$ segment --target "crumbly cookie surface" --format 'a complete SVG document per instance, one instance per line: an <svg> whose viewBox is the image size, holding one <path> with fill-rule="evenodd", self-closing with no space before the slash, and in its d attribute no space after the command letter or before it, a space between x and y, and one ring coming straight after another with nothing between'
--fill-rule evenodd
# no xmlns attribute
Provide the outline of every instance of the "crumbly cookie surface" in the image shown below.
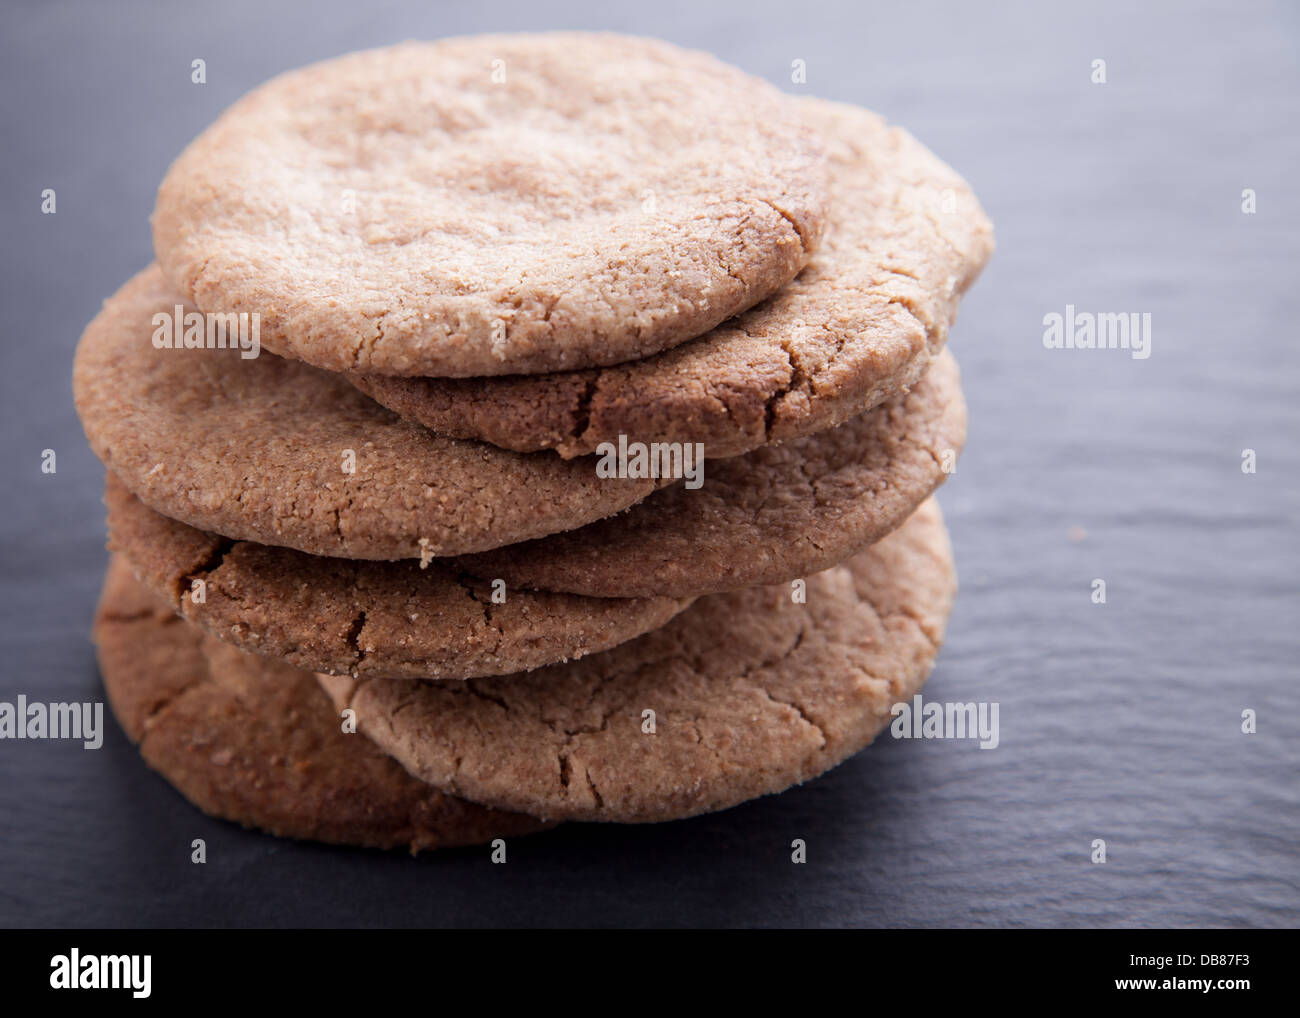
<svg viewBox="0 0 1300 1018"><path fill-rule="evenodd" d="M336 375L264 352L246 360L238 349L158 349L153 345L155 313L174 315L180 299L151 266L111 297L83 334L75 356L73 384L77 409L92 449L135 495L167 517L226 536L328 556L394 560L469 553L578 526L626 508L656 488L653 480L597 477L592 461L517 454L487 444L440 437L383 409Z"/></svg>
<svg viewBox="0 0 1300 1018"><path fill-rule="evenodd" d="M951 552L938 508L932 498L899 530L844 564L808 578L802 604L788 583L702 598L663 628L601 655L522 676L455 683L406 683L319 676L338 708L354 707L360 728L418 778L475 801L547 818L641 822L668 820L722 809L815 777L865 746L889 723L892 704L910 698L927 678L943 634L956 587Z"/></svg>
<svg viewBox="0 0 1300 1018"><path fill-rule="evenodd" d="M458 559L471 573L504 577L510 585L607 597L666 595L688 597L780 582L830 568L894 530L947 478L965 442L966 410L953 354L944 349L912 390L834 428L776 446L763 447L740 457L707 461L699 489L679 485L653 494L624 513L567 532Z"/></svg>
<svg viewBox="0 0 1300 1018"><path fill-rule="evenodd" d="M993 250L992 227L967 183L907 133L865 110L817 99L800 100L807 122L817 127L829 151L831 205L826 236L799 277L762 304L700 338L653 357L601 369L504 378L444 379L350 375L355 384L389 408L442 434L480 439L521 452L552 448L567 457L583 455L623 433L641 441L702 441L708 457L723 457L826 429L896 394L918 378L945 341L961 295L972 284Z"/></svg>
<svg viewBox="0 0 1300 1018"><path fill-rule="evenodd" d="M704 54L656 41L608 34L547 33L469 37L359 52L282 75L248 94L198 137L173 164L160 188L152 223L156 255L174 286L205 311L261 312L269 349L334 371L357 370L403 375L468 376L564 370L638 359L699 335L775 291L799 272L823 230L825 191L823 146L789 99L767 84Z"/></svg>
<svg viewBox="0 0 1300 1018"><path fill-rule="evenodd" d="M122 560L112 560L95 621L95 637L104 684L116 717L149 764L203 812L280 835L351 845L418 850L476 844L532 832L548 825L532 818L488 809L446 794L412 777L360 733L344 734L339 717L311 674L241 652L202 635L134 580Z"/></svg>
<svg viewBox="0 0 1300 1018"><path fill-rule="evenodd" d="M228 539L175 522L149 509L110 474L106 490L110 546L147 586L195 626L243 650L282 660L294 668L366 676L455 679L514 673L608 649L662 625L690 603L688 598L597 598L522 590L475 577L439 560L422 570L415 562L374 562L313 556L287 549Z"/></svg>

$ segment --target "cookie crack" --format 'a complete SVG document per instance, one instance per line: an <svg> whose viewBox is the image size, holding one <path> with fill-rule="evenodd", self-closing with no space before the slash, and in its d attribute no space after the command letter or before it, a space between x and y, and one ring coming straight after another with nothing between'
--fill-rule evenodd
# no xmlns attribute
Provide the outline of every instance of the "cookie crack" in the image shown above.
<svg viewBox="0 0 1300 1018"><path fill-rule="evenodd" d="M942 640L930 632L930 625L914 610L904 606L895 611L888 614L885 618L901 617L906 618L913 622L921 634L936 652L941 648Z"/></svg>
<svg viewBox="0 0 1300 1018"><path fill-rule="evenodd" d="M759 198L761 202L769 207L790 225L798 237L803 250L806 254L812 250L811 245L805 229L795 217L768 198Z"/></svg>
<svg viewBox="0 0 1300 1018"><path fill-rule="evenodd" d="M927 323L920 315L914 306L915 298L872 290L877 295L885 298L888 304L899 308L915 322L925 335L927 346L933 351L937 350L942 331L941 316L935 315L931 322Z"/></svg>
<svg viewBox="0 0 1300 1018"><path fill-rule="evenodd" d="M589 429L590 423L591 406L599 384L599 373L591 376L586 382L584 389L577 402L574 409L572 431L573 440L581 441Z"/></svg>
<svg viewBox="0 0 1300 1018"><path fill-rule="evenodd" d="M696 737L696 743L710 754L719 765L721 770L724 774L728 768L727 761L720 750L705 739L699 723L701 718L697 716L692 718L689 723Z"/></svg>
<svg viewBox="0 0 1300 1018"><path fill-rule="evenodd" d="M510 708L506 700L502 697L493 695L481 690L474 685L474 680L468 679L462 683L465 692L474 698L497 705L506 713L510 713Z"/></svg>
<svg viewBox="0 0 1300 1018"><path fill-rule="evenodd" d="M563 735L563 741L556 749L560 783L567 799L572 777L571 755L577 747L581 736L596 734L607 731L610 719L620 710L622 705L615 703L602 711L598 726L584 725L563 728L558 721L541 714L538 721L547 726L555 736ZM582 710L589 709L595 702L601 690L627 672L616 671L610 675L606 675L589 689ZM588 789L596 804L596 810L603 809L603 800L588 770L584 767L584 775Z"/></svg>
<svg viewBox="0 0 1300 1018"><path fill-rule="evenodd" d="M192 692L212 681L211 668L205 655L203 655L203 664L199 675L179 688L174 690L150 706L149 710L140 720L140 736L138 744L142 751L155 719ZM179 617L174 617L179 621Z"/></svg>
<svg viewBox="0 0 1300 1018"><path fill-rule="evenodd" d="M796 712L800 720L816 731L821 741L820 749L824 749L828 742L826 733L822 726L795 700L785 700L775 696L767 689L755 684L753 689L771 703L788 707Z"/></svg>
<svg viewBox="0 0 1300 1018"><path fill-rule="evenodd" d="M790 370L790 377L784 384L780 386L765 400L764 409L764 439L770 442L778 403L786 397L791 391L800 386L805 378L804 372L796 363L793 355L787 345L782 341L780 348L786 357Z"/></svg>
<svg viewBox="0 0 1300 1018"><path fill-rule="evenodd" d="M603 810L604 802L591 776L589 769L584 767L584 774L588 788L595 801L595 808L598 810Z"/></svg>
<svg viewBox="0 0 1300 1018"><path fill-rule="evenodd" d="M755 688L760 688L758 683L751 682L749 677L755 672L767 670L783 662L796 652L803 642L806 629L810 623L804 622L799 628L789 646L768 657L745 668L736 677L735 682L751 685Z"/></svg>
<svg viewBox="0 0 1300 1018"><path fill-rule="evenodd" d="M491 602L481 600L473 588L473 578L468 572L462 571L456 575L456 582L471 600L480 606L485 627L496 633L497 640L489 653L494 654L498 653L505 640L505 634L502 627L494 623Z"/></svg>
<svg viewBox="0 0 1300 1018"><path fill-rule="evenodd" d="M560 750L558 754L559 781L566 798L569 798L573 779L573 764L571 760L572 747L571 743L566 743ZM584 780L588 791L594 802L594 809L598 811L603 810L604 800L595 783L588 768L584 766L582 770Z"/></svg>
<svg viewBox="0 0 1300 1018"><path fill-rule="evenodd" d="M905 618L911 621L934 650L938 651L942 645L942 637L933 635L924 620L912 609L902 604L891 611L883 611L868 592L857 592L859 604L873 612L881 628L886 628L887 620L894 618ZM893 688L897 680L884 678L855 662L855 666L866 675L874 680L883 682Z"/></svg>
<svg viewBox="0 0 1300 1018"><path fill-rule="evenodd" d="M178 607L184 604L184 587L190 584L195 579L208 579L224 565L225 560L240 542L234 538L221 537L206 557L190 571L182 575L176 589L171 592L176 600Z"/></svg>
<svg viewBox="0 0 1300 1018"><path fill-rule="evenodd" d="M157 716L180 701L187 694L210 680L209 676L206 674L189 682L152 706L142 720L142 734L140 742L144 743L145 729Z"/></svg>
<svg viewBox="0 0 1300 1018"><path fill-rule="evenodd" d="M352 648L354 666L358 666L364 661L367 651L360 645L360 636L366 621L366 612L363 608L352 621L344 636L345 643Z"/></svg>
<svg viewBox="0 0 1300 1018"><path fill-rule="evenodd" d="M717 260L720 267L724 270L728 277L744 285L747 285L744 277L734 270L722 251L717 251ZM743 224L741 228L737 230L737 237L743 228Z"/></svg>
<svg viewBox="0 0 1300 1018"><path fill-rule="evenodd" d="M775 696L759 682L749 678L756 673L772 669L791 657L799 650L809 630L818 628L814 620L806 620L799 627L789 645L776 653L743 669L734 680L737 685L747 687L771 703L784 706L794 710L801 720L817 732L823 749L827 744L827 736L825 730L798 702L781 700ZM698 742L711 752L721 761L722 757L703 738L699 726L700 717L691 720ZM871 609L879 616L879 610L872 604Z"/></svg>

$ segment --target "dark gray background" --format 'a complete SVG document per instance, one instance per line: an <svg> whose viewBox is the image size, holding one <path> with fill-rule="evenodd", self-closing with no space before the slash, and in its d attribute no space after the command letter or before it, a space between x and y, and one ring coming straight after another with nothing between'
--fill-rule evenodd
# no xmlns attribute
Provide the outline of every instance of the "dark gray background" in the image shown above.
<svg viewBox="0 0 1300 1018"><path fill-rule="evenodd" d="M791 91L790 61L807 61L807 92L868 105L906 126L971 180L997 225L999 253L965 304L951 341L963 367L972 419L968 451L943 494L964 584L945 649L926 693L935 699L999 701L1002 746L883 741L816 783L718 815L657 827L576 826L513 843L506 867L477 849L411 857L285 842L203 817L146 768L114 726L98 753L56 743L0 742L0 925L1125 925L1295 925L1300 897L1300 716L1296 708L1300 477L1297 350L1298 10L1293 5L979 4L656 3L258 3L6 3L0 28L3 244L2 515L3 699L81 700L101 697L88 629L104 562L100 466L87 449L69 398L70 361L78 334L106 296L151 258L147 216L168 161L228 103L275 72L366 45L487 30L601 27L654 35L709 50ZM1089 310L1152 313L1153 356L1043 349L1042 317L1069 304ZM208 840L207 866L188 863L192 838ZM57 215L38 212L44 187L58 189ZM1240 734L1240 711L1258 711L1258 735ZM1108 604L1089 602L1093 577L1108 580ZM189 83L192 58L207 60L208 84ZM806 839L809 863L791 865L789 843ZM1108 61L1108 84L1090 84L1090 62ZM1096 837L1110 845L1106 866L1088 861ZM40 473L44 448L57 450L58 474ZM1245 447L1258 451L1258 474L1239 469ZM1245 187L1257 189L1258 214L1240 211Z"/></svg>

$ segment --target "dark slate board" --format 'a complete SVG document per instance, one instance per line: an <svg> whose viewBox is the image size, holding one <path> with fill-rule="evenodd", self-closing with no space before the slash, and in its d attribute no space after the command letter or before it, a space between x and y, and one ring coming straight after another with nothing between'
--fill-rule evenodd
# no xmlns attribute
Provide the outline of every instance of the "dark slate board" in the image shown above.
<svg viewBox="0 0 1300 1018"><path fill-rule="evenodd" d="M0 923L7 925L841 925L1118 926L1295 925L1300 897L1300 719L1296 695L1300 406L1297 343L1297 16L1284 5L1029 5L977 12L979 5L661 4L594 15L585 4L301 4L159 5L128 2L6 5L0 34L3 234L3 330L2 699L80 700L100 696L88 628L104 562L100 467L85 447L68 393L75 338L103 299L151 257L147 215L168 160L230 101L272 73L364 45L482 30L601 27L652 34L711 50L789 89L791 60L807 61L809 92L869 105L908 127L972 180L997 224L1000 252L963 308L952 342L964 369L972 420L969 450L944 494L964 585L946 647L927 691L935 699L999 702L1002 744L884 741L816 783L724 814L658 827L577 826L513 843L509 864L493 867L482 849L413 858L288 843L202 817L146 769L115 727L98 753L52 743L0 742ZM1042 317L1070 303L1082 310L1152 313L1152 356L1044 349ZM189 842L207 839L208 865L189 864ZM57 188L57 215L37 211L44 187ZM208 84L189 83L192 58L207 60ZM1258 735L1240 734L1242 709L1258 711ZM789 862L792 838L808 842L807 865ZM1108 604L1090 603L1093 578L1107 579ZM1092 59L1107 60L1108 83L1089 82ZM1258 214L1241 213L1242 188L1257 190ZM1089 862L1093 838L1109 844L1105 866ZM44 448L58 451L56 475L38 469ZM1258 473L1241 473L1242 449L1257 450Z"/></svg>

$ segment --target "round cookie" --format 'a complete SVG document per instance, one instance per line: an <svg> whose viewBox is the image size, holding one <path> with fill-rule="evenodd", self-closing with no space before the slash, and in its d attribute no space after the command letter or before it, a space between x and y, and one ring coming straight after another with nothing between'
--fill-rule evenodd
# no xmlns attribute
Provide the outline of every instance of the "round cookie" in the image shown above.
<svg viewBox="0 0 1300 1018"><path fill-rule="evenodd" d="M801 100L807 122L818 127L829 149L832 203L826 236L799 277L767 301L700 338L654 357L602 369L533 376L468 379L402 378L371 374L349 376L361 389L402 416L446 435L484 440L519 452L552 448L565 457L583 455L623 434L634 440L702 442L707 457L725 457L829 428L904 389L921 375L929 357L943 345L961 294L973 283L993 249L992 227L966 182L907 133L866 110L816 99Z"/></svg>
<svg viewBox="0 0 1300 1018"><path fill-rule="evenodd" d="M282 660L300 669L368 676L453 679L518 672L604 650L664 624L690 603L688 598L595 598L501 588L506 601L494 604L492 585L439 560L422 570L415 562L373 562L312 556L288 549L230 540L169 519L148 508L109 473L105 490L111 549L124 557L141 581L194 625L242 649Z"/></svg>
<svg viewBox="0 0 1300 1018"><path fill-rule="evenodd" d="M456 560L473 574L504 578L511 587L564 591L601 597L692 596L780 582L829 568L894 530L947 478L965 441L966 414L956 362L945 349L915 388L829 431L753 451L741 457L707 462L699 489L679 485L656 493L626 512L572 531Z"/></svg>
<svg viewBox="0 0 1300 1018"><path fill-rule="evenodd" d="M111 298L83 334L74 362L74 394L79 415L93 450L130 490L161 513L201 529L319 555L388 560L472 552L572 528L624 509L655 489L655 481L597 477L592 460L565 461L555 455L527 456L483 444L440 437L376 405L337 375L267 354L245 359L240 349L155 349L155 315L176 315L180 302L155 266L142 271Z"/></svg>
<svg viewBox="0 0 1300 1018"><path fill-rule="evenodd" d="M525 676L454 683L402 683L319 676L338 708L353 707L360 728L419 779L481 803L553 819L647 822L674 819L726 808L812 778L858 751L889 723L892 704L910 699L927 677L942 637L956 587L950 548L938 509L931 499L898 531L844 564L807 578L804 604L783 584L702 598L665 627L606 653ZM644 730L647 710L654 712L654 732Z"/></svg>
<svg viewBox="0 0 1300 1018"><path fill-rule="evenodd" d="M697 336L777 290L797 274L822 233L825 159L816 133L804 127L798 107L771 86L709 56L656 41L608 34L550 33L458 38L354 53L277 77L238 101L181 153L160 187L152 223L157 258L173 284L204 311L261 312L267 348L334 371L361 370L402 375L474 376L561 370L609 364L646 356Z"/></svg>
<svg viewBox="0 0 1300 1018"><path fill-rule="evenodd" d="M190 627L134 580L125 564L115 559L110 565L93 629L105 688L117 718L148 764L203 812L282 836L382 848L409 846L410 851L481 843L543 829L547 824L530 817L496 811L445 794L412 777L363 735L342 733L339 717L311 674L234 650Z"/></svg>

